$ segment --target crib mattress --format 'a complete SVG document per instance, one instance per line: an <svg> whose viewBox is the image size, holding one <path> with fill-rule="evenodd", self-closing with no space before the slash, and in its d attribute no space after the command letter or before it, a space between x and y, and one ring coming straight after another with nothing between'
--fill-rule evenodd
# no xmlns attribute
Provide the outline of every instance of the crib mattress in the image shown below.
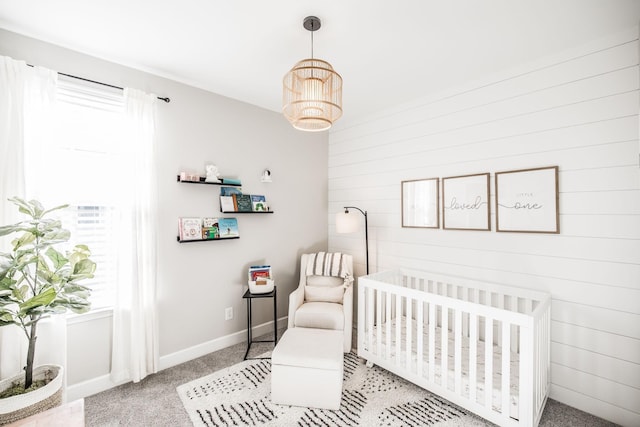
<svg viewBox="0 0 640 427"><path fill-rule="evenodd" d="M400 316L391 320L390 355L389 363L400 366L403 370L407 370L412 373L417 373L417 323L412 319L412 343L411 366L407 368L406 347L406 316ZM502 377L501 373L502 365L502 350L500 346L493 345L493 376L492 405L494 410L501 411L502 403ZM518 353L510 351L510 406L509 411L510 417L518 419L518 391L519 357ZM476 402L484 402L485 384L485 342L477 340L476 384ZM463 335L461 345L462 350L461 383L463 396L469 398L470 394L469 365L469 339ZM435 327L435 333L434 378L430 381L442 386L442 332L440 327ZM448 333L447 365L447 387L453 391L455 382L455 338L453 333ZM373 344L368 344L365 336L365 349L385 359L387 354L386 343L386 323L380 325L381 329L381 344L379 349L374 349L377 335L377 326L373 326ZM423 362L422 377L428 378L429 368L429 357L428 352L429 334L428 327L424 326L423 331ZM396 324L397 320L401 321L401 349L400 360L396 362Z"/></svg>

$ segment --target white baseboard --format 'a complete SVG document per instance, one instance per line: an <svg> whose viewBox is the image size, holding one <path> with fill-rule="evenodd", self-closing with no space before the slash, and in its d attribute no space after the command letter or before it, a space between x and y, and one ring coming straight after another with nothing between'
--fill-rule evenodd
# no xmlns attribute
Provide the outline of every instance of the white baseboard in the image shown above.
<svg viewBox="0 0 640 427"><path fill-rule="evenodd" d="M101 376L76 384L67 387L66 392L66 401L71 402L77 399L84 398L126 383L130 381L126 380L116 383L112 382L109 374Z"/></svg>
<svg viewBox="0 0 640 427"><path fill-rule="evenodd" d="M205 355L239 343L246 342L247 336L246 329L200 344L191 347L159 358L159 371L181 364ZM81 398L87 397L123 384L130 382L127 380L116 383L112 382L108 374L79 383L71 385L67 387L67 401L72 401ZM271 321L252 327L252 334L256 337L273 331L273 321ZM288 319L286 316L278 319L278 328L286 327Z"/></svg>
<svg viewBox="0 0 640 427"><path fill-rule="evenodd" d="M163 370L181 364L205 355L242 342L246 342L248 333L244 330L215 339L183 350L161 357L159 369ZM252 332L254 337L273 332L273 321L271 321L252 327ZM283 327L287 325L287 317L278 318L278 328Z"/></svg>

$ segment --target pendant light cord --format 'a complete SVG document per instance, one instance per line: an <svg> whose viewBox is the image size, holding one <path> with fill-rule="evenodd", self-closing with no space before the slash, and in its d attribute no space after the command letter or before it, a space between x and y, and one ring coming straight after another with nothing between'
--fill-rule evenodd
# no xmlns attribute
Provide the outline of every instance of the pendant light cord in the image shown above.
<svg viewBox="0 0 640 427"><path fill-rule="evenodd" d="M311 36L311 59L313 60L314 58L314 52L313 48L314 44L314 33L315 29L314 26L314 22L312 22L311 25L311 32L310 30ZM314 76L314 67L312 67L311 70L311 77L313 80ZM313 61L312 62L313 65Z"/></svg>

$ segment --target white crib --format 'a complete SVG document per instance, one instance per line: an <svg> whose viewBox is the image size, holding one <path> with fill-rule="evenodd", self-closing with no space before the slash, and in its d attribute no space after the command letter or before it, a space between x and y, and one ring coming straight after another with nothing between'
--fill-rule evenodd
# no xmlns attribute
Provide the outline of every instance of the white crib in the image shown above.
<svg viewBox="0 0 640 427"><path fill-rule="evenodd" d="M520 288L503 286L471 279L435 273L401 269L360 277L358 283L358 355L368 361L392 372L500 426L538 426L548 395L550 380L550 294Z"/></svg>

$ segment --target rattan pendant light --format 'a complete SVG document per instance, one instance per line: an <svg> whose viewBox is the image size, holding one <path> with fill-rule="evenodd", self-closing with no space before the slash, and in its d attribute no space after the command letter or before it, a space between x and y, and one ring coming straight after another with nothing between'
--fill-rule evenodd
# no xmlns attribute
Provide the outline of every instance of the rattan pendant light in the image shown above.
<svg viewBox="0 0 640 427"><path fill-rule="evenodd" d="M299 61L285 76L283 80L283 114L295 128L304 131L323 131L329 129L335 121L342 116L342 79L329 63L323 60L313 58L313 32L318 30L321 25L319 18L312 16L307 16L303 22L304 28L311 32L311 58Z"/></svg>

